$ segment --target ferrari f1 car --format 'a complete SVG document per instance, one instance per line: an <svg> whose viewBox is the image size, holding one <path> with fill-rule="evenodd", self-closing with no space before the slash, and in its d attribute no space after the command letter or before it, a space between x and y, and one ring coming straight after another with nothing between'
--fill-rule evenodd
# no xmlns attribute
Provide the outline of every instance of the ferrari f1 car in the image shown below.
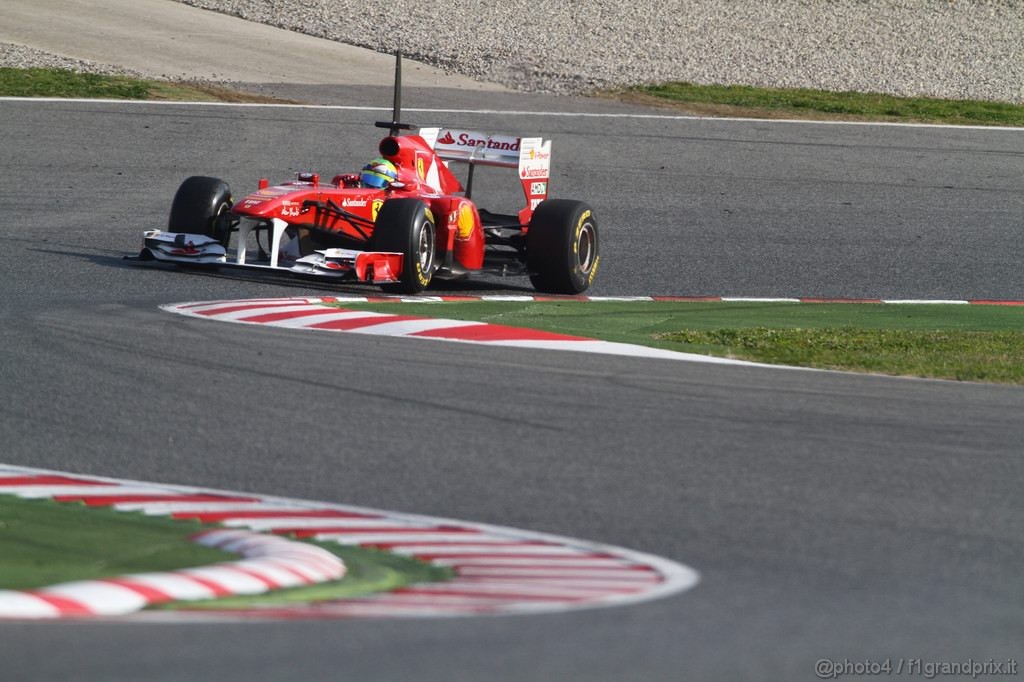
<svg viewBox="0 0 1024 682"><path fill-rule="evenodd" d="M475 273L528 276L538 291L561 294L579 294L593 283L600 263L597 221L593 210L585 202L549 198L551 143L540 138L484 134L463 130L423 128L412 134L412 126L400 122L401 55L397 55L393 121L376 123L390 132L379 144L379 154L393 166L395 176L379 188L365 185L357 174L337 175L327 183L314 173L298 173L296 179L273 184L262 178L255 192L235 202L227 183L212 177L194 176L184 180L173 199L167 229L146 231L140 258L182 264L269 269L303 276L376 284L390 293L419 294L435 279L455 279ZM525 200L522 209L512 216L479 209L472 197L473 172L477 165L516 169ZM452 162L468 165L465 184L451 171Z"/></svg>

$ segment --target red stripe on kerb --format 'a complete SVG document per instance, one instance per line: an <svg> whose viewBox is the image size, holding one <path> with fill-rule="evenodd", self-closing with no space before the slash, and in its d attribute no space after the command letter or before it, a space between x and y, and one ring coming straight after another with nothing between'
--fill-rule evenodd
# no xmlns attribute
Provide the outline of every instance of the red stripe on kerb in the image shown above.
<svg viewBox="0 0 1024 682"><path fill-rule="evenodd" d="M584 337L573 336L546 331L500 325L482 324L445 329L427 330L413 333L408 335L432 338L441 338L472 341L501 341L512 340L535 341L586 341L591 340Z"/></svg>
<svg viewBox="0 0 1024 682"><path fill-rule="evenodd" d="M140 503L153 502L157 503L188 502L258 502L259 498L247 497L226 497L210 495L161 495L157 494L149 495L142 494L130 495L95 496L77 494L79 495L57 495L52 498L58 502L82 502L89 506L107 506L124 503Z"/></svg>
<svg viewBox="0 0 1024 682"><path fill-rule="evenodd" d="M276 321L306 317L311 317L320 315L333 314L339 312L338 308L319 306L313 306L312 309L297 311L270 313L258 315L250 317L241 318L240 321L256 323L267 323Z"/></svg>
<svg viewBox="0 0 1024 682"><path fill-rule="evenodd" d="M1024 306L1024 301L989 300L970 300L969 303L973 305L990 305L1013 306Z"/></svg>
<svg viewBox="0 0 1024 682"><path fill-rule="evenodd" d="M171 596L161 590L145 585L133 582L129 579L123 578L105 578L98 581L111 584L133 591L143 597L151 603L162 603L174 600Z"/></svg>
<svg viewBox="0 0 1024 682"><path fill-rule="evenodd" d="M306 328L342 331L363 328L388 323L415 320L429 319L419 316L385 315L387 316L373 316L348 319L333 320L320 323L307 325ZM331 312L351 312L338 309Z"/></svg>
<svg viewBox="0 0 1024 682"><path fill-rule="evenodd" d="M58 609L63 616L89 616L96 614L84 604L68 598L37 591L28 591L26 593L43 601Z"/></svg>
<svg viewBox="0 0 1024 682"><path fill-rule="evenodd" d="M192 512L177 512L172 514L170 518L181 519L190 518L199 520L204 523L216 522L233 519L314 518L381 518L362 514L329 510L254 510L248 511Z"/></svg>
<svg viewBox="0 0 1024 682"><path fill-rule="evenodd" d="M60 476L14 476L12 477L0 477L0 486L52 485L67 485L84 486L88 485L101 486L113 486L117 484L87 480L82 480Z"/></svg>

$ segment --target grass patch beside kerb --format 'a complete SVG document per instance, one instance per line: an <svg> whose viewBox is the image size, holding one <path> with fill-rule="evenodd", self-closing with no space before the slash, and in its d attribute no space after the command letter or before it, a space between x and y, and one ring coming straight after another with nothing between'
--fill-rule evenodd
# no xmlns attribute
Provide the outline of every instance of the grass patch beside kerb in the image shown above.
<svg viewBox="0 0 1024 682"><path fill-rule="evenodd" d="M841 92L807 89L773 89L734 85L700 85L684 82L676 82L657 85L640 86L607 94L638 103L671 105L689 110L696 114L760 118L811 118L816 119L935 123L961 125L1024 126L1024 106L1012 103L974 100L955 100L919 97L900 97L877 93Z"/></svg>
<svg viewBox="0 0 1024 682"><path fill-rule="evenodd" d="M62 69L32 68L28 69L0 68L0 96L97 99L173 101L201 101L271 103L295 103L291 100L285 100L254 94L206 83L192 83L139 79L126 76L113 76L81 73Z"/></svg>
<svg viewBox="0 0 1024 682"><path fill-rule="evenodd" d="M908 376L1024 384L1024 306L929 304L825 304L742 302L498 302L341 304L337 307L477 321L532 328L604 340L769 363Z"/></svg>
<svg viewBox="0 0 1024 682"><path fill-rule="evenodd" d="M24 590L44 587L64 582L114 577L132 573L175 570L241 559L240 555L200 545L189 540L191 535L214 526L200 524L191 520L178 520L74 503L58 503L48 499L28 500L0 493L0 589ZM376 550L328 543L312 543L336 554L345 562L347 573L342 580L305 587L274 591L266 594L205 601L168 603L164 608L240 608L263 604L274 605L351 597L393 589L407 584L450 579L452 571L414 559Z"/></svg>

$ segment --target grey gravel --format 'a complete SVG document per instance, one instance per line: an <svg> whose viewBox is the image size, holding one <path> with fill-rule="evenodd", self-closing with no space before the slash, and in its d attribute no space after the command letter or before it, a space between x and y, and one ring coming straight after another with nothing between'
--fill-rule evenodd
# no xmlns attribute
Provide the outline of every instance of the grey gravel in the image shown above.
<svg viewBox="0 0 1024 682"><path fill-rule="evenodd" d="M743 84L767 87L798 87L1024 103L1024 0L652 0L629 3L616 0L449 0L439 3L405 0L374 3L352 0L176 0L187 4L382 52L403 51L407 56L452 72L526 91L571 94L643 83L686 81L703 84ZM90 72L134 74L126 69L68 58L0 43L0 66L57 66Z"/></svg>
<svg viewBox="0 0 1024 682"><path fill-rule="evenodd" d="M448 0L438 3L419 0L360 1L354 0L177 0L195 6L380 51L403 50L408 56L448 70L527 91L569 93L641 83L675 80L695 82L884 92L899 95L1024 102L1024 0L642 0L630 3L617 0Z"/></svg>
<svg viewBox="0 0 1024 682"><path fill-rule="evenodd" d="M0 68L43 68L64 69L82 73L90 73L104 75L118 75L151 78L152 74L146 74L127 68L64 56L20 45L8 43L0 43Z"/></svg>

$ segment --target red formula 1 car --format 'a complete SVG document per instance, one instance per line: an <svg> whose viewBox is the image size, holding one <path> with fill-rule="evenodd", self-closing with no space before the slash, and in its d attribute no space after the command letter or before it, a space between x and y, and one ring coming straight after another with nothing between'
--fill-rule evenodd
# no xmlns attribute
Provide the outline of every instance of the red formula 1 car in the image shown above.
<svg viewBox="0 0 1024 682"><path fill-rule="evenodd" d="M400 122L401 55L397 57L393 121L375 124L391 131L378 145L387 176L379 184L366 174L338 175L326 183L316 173L299 173L296 180L272 184L261 178L257 191L235 202L227 184L215 178L196 176L186 179L174 196L167 230L146 231L141 258L183 264L244 267L285 271L293 274L379 284L385 291L408 294L421 292L435 279L459 278L474 273L528 276L538 291L577 295L592 285L600 263L597 222L593 211L585 202L548 198L552 142L534 138L483 134L460 130L429 128L402 135L413 127ZM501 215L478 208L471 197L474 167L489 166L517 169L526 205L514 215ZM469 164L465 186L448 166L452 161ZM234 249L230 249L231 234L236 234Z"/></svg>

